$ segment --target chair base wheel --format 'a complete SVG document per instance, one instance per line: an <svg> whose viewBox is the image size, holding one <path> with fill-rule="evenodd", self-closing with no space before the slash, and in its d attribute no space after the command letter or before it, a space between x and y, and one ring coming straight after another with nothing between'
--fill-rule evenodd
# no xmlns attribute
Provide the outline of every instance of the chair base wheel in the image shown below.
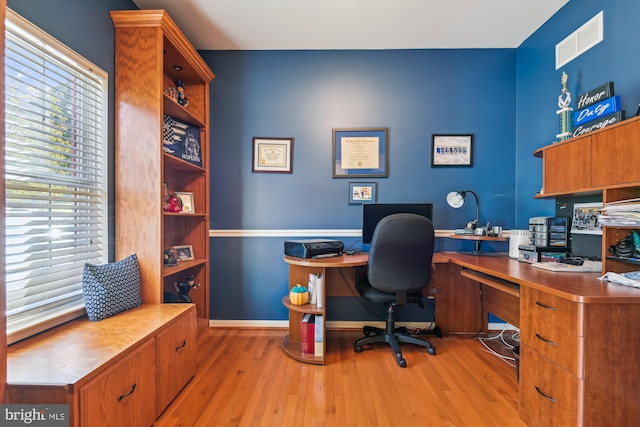
<svg viewBox="0 0 640 427"><path fill-rule="evenodd" d="M431 355L436 355L436 351L435 347L431 347L427 349L428 353Z"/></svg>
<svg viewBox="0 0 640 427"><path fill-rule="evenodd" d="M406 363L406 361L400 354L399 358L397 354L397 363L399 367L404 368L407 366Z"/></svg>
<svg viewBox="0 0 640 427"><path fill-rule="evenodd" d="M357 353L359 353L363 352L363 347L360 345L355 345L355 352Z"/></svg>

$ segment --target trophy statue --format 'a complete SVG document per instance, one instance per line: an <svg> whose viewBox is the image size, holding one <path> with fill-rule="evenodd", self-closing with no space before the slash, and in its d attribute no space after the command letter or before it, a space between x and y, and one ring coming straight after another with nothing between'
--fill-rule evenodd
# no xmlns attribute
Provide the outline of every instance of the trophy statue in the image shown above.
<svg viewBox="0 0 640 427"><path fill-rule="evenodd" d="M563 86L562 91L558 99L558 104L559 110L555 111L559 118L560 133L555 136L559 139L554 142L561 142L571 138L571 112L574 110L569 106L571 102L571 95L567 88L567 84L568 78L567 74L563 70L561 81Z"/></svg>

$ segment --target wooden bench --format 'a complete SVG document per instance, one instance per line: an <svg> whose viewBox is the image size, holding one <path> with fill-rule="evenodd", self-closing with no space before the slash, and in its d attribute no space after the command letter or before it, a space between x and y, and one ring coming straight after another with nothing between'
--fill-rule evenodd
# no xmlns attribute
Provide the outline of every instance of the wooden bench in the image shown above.
<svg viewBox="0 0 640 427"><path fill-rule="evenodd" d="M196 310L193 304L148 304L116 315L98 322L90 322L86 317L75 320L10 346L7 355L7 392L9 403L36 404L69 404L70 425L78 427L149 426L153 423L195 374L196 352Z"/></svg>

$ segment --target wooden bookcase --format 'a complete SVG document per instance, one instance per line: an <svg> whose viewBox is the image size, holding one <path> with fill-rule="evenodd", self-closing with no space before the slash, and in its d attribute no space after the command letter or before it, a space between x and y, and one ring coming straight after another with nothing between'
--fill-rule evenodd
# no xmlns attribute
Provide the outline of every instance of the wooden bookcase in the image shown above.
<svg viewBox="0 0 640 427"><path fill-rule="evenodd" d="M143 286L142 295L144 303L161 303L165 301L165 293L176 294L175 284L192 274L201 287L191 290L190 297L196 306L199 331L207 327L209 319L209 157L209 84L214 77L213 73L167 13L163 10L128 10L110 12L115 29L115 107L116 119L115 134L116 258L121 259L135 252L138 256ZM163 122L164 114L199 129L201 166L163 152ZM170 192L192 192L194 200L194 213L166 213L163 208L165 181ZM195 260L180 261L177 266L164 267L164 248L191 244ZM184 82L184 93L189 102L186 109L164 91L170 87L175 87L177 79Z"/></svg>
<svg viewBox="0 0 640 427"><path fill-rule="evenodd" d="M534 156L543 158L543 194L536 196L540 198L576 194L602 193L603 204L640 197L640 144L640 117L635 117L602 129L559 143L543 147L535 151ZM620 227L604 226L603 230L602 243L602 272L623 272L640 270L640 262L614 257L609 253L609 248L622 240L634 230L640 230L640 227Z"/></svg>

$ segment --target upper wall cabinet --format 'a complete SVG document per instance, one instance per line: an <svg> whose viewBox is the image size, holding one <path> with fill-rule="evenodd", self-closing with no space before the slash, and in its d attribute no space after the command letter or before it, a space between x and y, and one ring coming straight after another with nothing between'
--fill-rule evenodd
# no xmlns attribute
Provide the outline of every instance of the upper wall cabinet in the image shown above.
<svg viewBox="0 0 640 427"><path fill-rule="evenodd" d="M640 185L640 118L636 117L591 133L562 142L543 147L535 151L533 155L543 158L543 193L537 197L546 197L598 191L613 187L631 187Z"/></svg>
<svg viewBox="0 0 640 427"><path fill-rule="evenodd" d="M192 283L201 286L192 288L182 286L183 293L196 305L199 331L208 326L209 314L209 143L209 86L214 74L165 11L161 10L111 11L111 17L116 30L115 63L116 139L115 165L116 257L121 259L132 253L137 253L141 271L143 303L182 302L178 292L181 284ZM165 198L168 193L184 193L182 211L166 211ZM180 247L177 265L164 265L165 249ZM186 282L191 275L194 282Z"/></svg>
<svg viewBox="0 0 640 427"><path fill-rule="evenodd" d="M640 121L634 119L632 120L624 121L618 126L607 128L593 136L591 149L593 161L591 171L592 186L599 187L626 185L632 184L637 185L640 181Z"/></svg>

